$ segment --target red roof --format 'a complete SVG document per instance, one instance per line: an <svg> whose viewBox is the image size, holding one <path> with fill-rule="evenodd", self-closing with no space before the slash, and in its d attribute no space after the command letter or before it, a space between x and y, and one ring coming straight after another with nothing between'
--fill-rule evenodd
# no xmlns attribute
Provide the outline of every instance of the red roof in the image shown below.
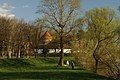
<svg viewBox="0 0 120 80"><path fill-rule="evenodd" d="M41 43L43 44L47 44L53 40L51 39L53 39L51 35L47 30L41 38Z"/></svg>
<svg viewBox="0 0 120 80"><path fill-rule="evenodd" d="M52 39L52 38L51 34L47 31L46 31L43 36L45 39Z"/></svg>

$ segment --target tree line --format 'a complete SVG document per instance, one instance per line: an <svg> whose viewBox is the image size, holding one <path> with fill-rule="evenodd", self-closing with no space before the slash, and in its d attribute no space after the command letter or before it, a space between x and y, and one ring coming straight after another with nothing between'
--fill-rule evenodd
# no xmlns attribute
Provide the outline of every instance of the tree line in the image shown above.
<svg viewBox="0 0 120 80"><path fill-rule="evenodd" d="M24 57L29 58L31 56L36 56L34 57L38 56L35 54L37 54L34 49L36 49L38 46L38 42L39 44L38 40L40 39L40 35L42 31L41 31L42 29L41 24L36 23L32 24L28 23L23 20L12 19L4 17L0 17L0 57L3 58L19 58Z"/></svg>

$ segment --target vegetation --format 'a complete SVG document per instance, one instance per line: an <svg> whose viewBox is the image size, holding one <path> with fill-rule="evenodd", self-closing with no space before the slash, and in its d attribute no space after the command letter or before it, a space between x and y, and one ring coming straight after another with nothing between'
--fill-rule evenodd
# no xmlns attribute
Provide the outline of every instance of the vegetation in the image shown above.
<svg viewBox="0 0 120 80"><path fill-rule="evenodd" d="M36 12L44 14L45 18L44 16L44 22L45 20L47 27L48 25L51 29L55 30L59 37L60 47L61 51L60 52L60 59L58 63L59 66L63 66L64 56L63 50L64 48L64 37L65 37L76 27L80 24L81 24L81 22L77 23L76 22L77 18L78 19L80 13L77 11L80 9L80 5L79 0L42 0L42 5L39 5L38 7L38 11Z"/></svg>
<svg viewBox="0 0 120 80"><path fill-rule="evenodd" d="M102 80L112 80L112 79L102 76L95 74L89 71L87 71L79 67L75 67L75 70L72 70L71 67L58 67L56 66L59 59L59 58L52 57L50 58L38 58L34 59L36 58L31 59L33 58L27 59L1 59L0 62L0 79L6 79L13 80L22 79L20 80L29 79L38 79L47 80L45 79L54 80L70 80L74 79L79 80L77 79L84 80L95 80L93 79Z"/></svg>
<svg viewBox="0 0 120 80"><path fill-rule="evenodd" d="M97 9L90 10L86 15L86 19L87 19L85 24L87 27L86 26L86 31L82 30L80 30L77 34L77 35L73 41L73 45L74 55L76 58L77 62L78 62L88 69L92 70L96 73L101 74L106 76L110 76L115 78L118 79L120 78L120 71L118 59L119 61L120 57L117 57L120 55L119 52L119 37L117 33L116 35L116 30L118 29L119 25L118 19L117 19L114 11L108 8L95 8ZM78 51L80 52L77 52Z"/></svg>
<svg viewBox="0 0 120 80"><path fill-rule="evenodd" d="M98 8L92 9L88 11L81 17L80 12L80 0L42 0L42 4L38 6L38 13L42 13L43 17L39 19L32 23L26 22L24 20L20 20L4 17L0 17L0 79L52 79L50 80L57 79L61 79L70 80L75 79L92 80L96 79L99 80L104 80L112 78L120 80L120 22L120 18L116 13L115 11L109 8ZM74 68L76 69L72 71L70 65L69 67L64 65L65 60L70 60L63 57L73 57L75 58L74 62L78 65ZM40 42L42 38L41 35L48 30L53 34L50 40L46 40L48 43L45 44L45 41L41 42ZM48 53L49 51L48 47L52 49L61 49L60 53L56 53L50 54ZM63 50L67 44L71 50L71 54L64 54L63 51ZM38 54L38 48L39 50L41 43L44 48L42 52L44 53L42 54ZM38 58L42 56L43 56L47 58ZM60 59L57 58L59 55ZM59 67L57 67L57 62L58 64ZM55 58L50 58L51 56Z"/></svg>

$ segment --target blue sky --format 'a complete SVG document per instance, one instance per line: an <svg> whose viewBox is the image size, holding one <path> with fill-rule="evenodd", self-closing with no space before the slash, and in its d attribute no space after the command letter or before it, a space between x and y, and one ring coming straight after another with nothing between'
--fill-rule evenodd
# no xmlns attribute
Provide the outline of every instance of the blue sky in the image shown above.
<svg viewBox="0 0 120 80"><path fill-rule="evenodd" d="M35 13L37 9L37 7L40 2L40 0L0 0L0 14L3 14L1 15L6 14L10 16L10 17L13 16L11 17L15 16L17 18L22 19L22 18L28 21L32 21L40 16L40 15ZM81 3L83 11L86 11L96 7L109 7L114 9L117 10L119 5L120 5L120 0L81 0Z"/></svg>
<svg viewBox="0 0 120 80"><path fill-rule="evenodd" d="M86 10L87 10L97 7L109 7L117 10L118 8L119 5L120 7L120 0L81 0L82 2L82 7Z"/></svg>

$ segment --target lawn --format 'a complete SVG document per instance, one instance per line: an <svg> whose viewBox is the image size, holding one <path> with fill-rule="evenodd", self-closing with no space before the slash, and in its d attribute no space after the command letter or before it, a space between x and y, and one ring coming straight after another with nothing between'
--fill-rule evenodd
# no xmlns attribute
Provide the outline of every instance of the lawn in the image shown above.
<svg viewBox="0 0 120 80"><path fill-rule="evenodd" d="M35 79L40 80L110 80L109 78L95 74L89 71L85 70L80 67L76 66L74 70L71 69L71 67L58 67L56 66L58 61L58 58L53 58L54 57L50 58L41 58L33 59L35 58L27 59L0 59L0 80L30 80L28 79L33 80L37 80Z"/></svg>

